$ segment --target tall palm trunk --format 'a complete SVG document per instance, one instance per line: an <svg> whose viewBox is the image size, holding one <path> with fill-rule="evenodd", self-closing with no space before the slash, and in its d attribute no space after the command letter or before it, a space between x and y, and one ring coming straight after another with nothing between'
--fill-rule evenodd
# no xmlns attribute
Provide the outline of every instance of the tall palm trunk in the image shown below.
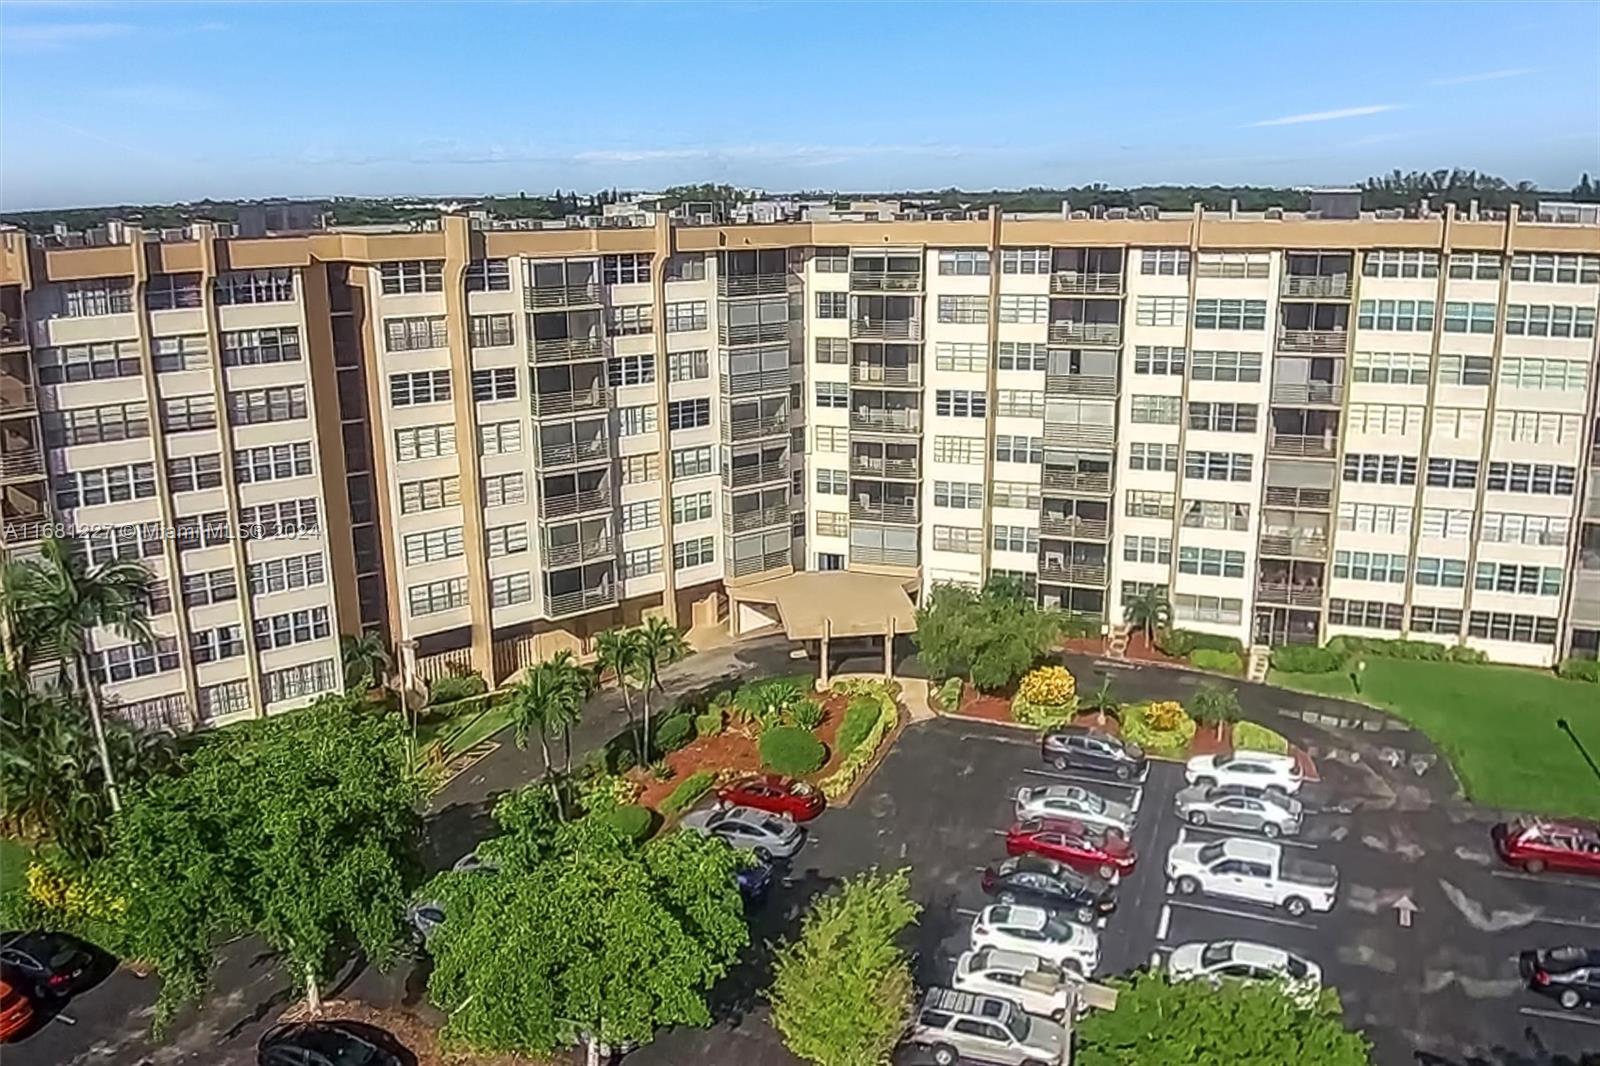
<svg viewBox="0 0 1600 1066"><path fill-rule="evenodd" d="M549 784L559 817L564 822L565 816L561 793L557 782L557 778L553 771L553 762L547 734L542 728L539 734L545 770L545 776Z"/></svg>
<svg viewBox="0 0 1600 1066"><path fill-rule="evenodd" d="M650 708L649 681L648 676L645 683L641 688L642 708L642 729L640 741L641 752L640 757L641 764L649 761L650 745Z"/></svg>
<svg viewBox="0 0 1600 1066"><path fill-rule="evenodd" d="M619 688L622 696L629 732L634 737L638 764L643 765L646 761L643 749L639 741L639 735L631 703L630 692L626 677L626 671L619 666L615 671Z"/></svg>
<svg viewBox="0 0 1600 1066"><path fill-rule="evenodd" d="M570 779L572 771L572 746L571 725L563 725L563 732L564 758L564 774Z"/></svg>
<svg viewBox="0 0 1600 1066"><path fill-rule="evenodd" d="M89 709L97 752L105 779L107 793L113 813L120 812L122 805L110 758L97 687L91 682L85 661L81 655L73 657Z"/></svg>

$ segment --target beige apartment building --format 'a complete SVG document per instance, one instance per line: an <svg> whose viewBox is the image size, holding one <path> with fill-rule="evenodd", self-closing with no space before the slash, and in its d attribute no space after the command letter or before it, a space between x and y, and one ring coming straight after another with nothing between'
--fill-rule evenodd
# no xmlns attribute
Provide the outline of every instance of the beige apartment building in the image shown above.
<svg viewBox="0 0 1600 1066"><path fill-rule="evenodd" d="M375 626L414 650L424 675L460 662L497 679L562 646L587 652L599 630L658 611L684 625L727 625L728 604L797 569L895 575L911 590L1016 573L1045 601L1117 624L1131 595L1163 588L1179 625L1267 645L1357 634L1465 644L1512 663L1600 655L1600 426L1596 410L1600 224L1517 217L1325 218L1198 211L1119 218L1021 217L713 225L495 230L449 215L425 233L303 232L242 239L203 225L76 246L0 233L0 502L6 552L25 553L54 522L78 531L96 558L140 558L161 583L150 647L95 634L97 675L123 715L183 727L282 710L339 686L338 636Z"/></svg>

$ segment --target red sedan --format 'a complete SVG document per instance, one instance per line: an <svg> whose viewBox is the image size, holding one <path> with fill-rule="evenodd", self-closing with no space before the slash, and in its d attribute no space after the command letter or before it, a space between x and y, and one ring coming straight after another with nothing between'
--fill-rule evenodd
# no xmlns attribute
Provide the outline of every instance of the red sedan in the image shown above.
<svg viewBox="0 0 1600 1066"><path fill-rule="evenodd" d="M1491 829L1491 836L1497 853L1506 864L1534 874L1546 870L1595 875L1600 875L1600 824L1584 822L1526 818L1498 824Z"/></svg>
<svg viewBox="0 0 1600 1066"><path fill-rule="evenodd" d="M1135 867L1136 855L1129 841L1118 833L1091 828L1077 821L1045 818L1016 823L1006 833L1007 855L1033 854L1056 860L1076 870L1110 880L1113 875L1126 876Z"/></svg>
<svg viewBox="0 0 1600 1066"><path fill-rule="evenodd" d="M27 1030L33 1019L33 1008L31 1002L25 995L4 979L0 979L0 1040L8 1040Z"/></svg>
<svg viewBox="0 0 1600 1066"><path fill-rule="evenodd" d="M776 814L784 815L797 822L806 821L819 815L824 807L824 799L820 791L808 783L779 775L750 775L734 781L719 790L717 796L719 802L728 805L745 806Z"/></svg>

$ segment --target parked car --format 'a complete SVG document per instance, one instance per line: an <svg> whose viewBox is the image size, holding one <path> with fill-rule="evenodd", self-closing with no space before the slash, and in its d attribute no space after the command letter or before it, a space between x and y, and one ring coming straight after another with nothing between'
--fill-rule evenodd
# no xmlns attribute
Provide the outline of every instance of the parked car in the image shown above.
<svg viewBox="0 0 1600 1066"><path fill-rule="evenodd" d="M419 946L425 946L442 926L445 921L445 912L442 902L417 900L408 905L405 912L405 919L410 928L413 942Z"/></svg>
<svg viewBox="0 0 1600 1066"><path fill-rule="evenodd" d="M681 820L681 825L692 831L722 839L733 847L751 851L764 862L776 858L788 858L797 852L804 842L805 830L791 820L749 807L733 806L702 809L689 812Z"/></svg>
<svg viewBox="0 0 1600 1066"><path fill-rule="evenodd" d="M24 992L7 980L0 978L0 1041L9 1040L26 1031L33 1022L34 1009L31 1001Z"/></svg>
<svg viewBox="0 0 1600 1066"><path fill-rule="evenodd" d="M1030 1015L1008 999L937 987L926 990L904 1042L930 1050L933 1064L948 1066L965 1061L1003 1064L1007 1066L1029 1066L1062 1063L1069 1047L1069 1033L1062 1025L1044 1018Z"/></svg>
<svg viewBox="0 0 1600 1066"><path fill-rule="evenodd" d="M1015 798L1015 817L1019 822L1037 817L1054 817L1074 820L1096 829L1113 830L1126 837L1131 836L1135 821L1135 813L1129 804L1114 801L1079 785L1053 784L1045 786L1019 789Z"/></svg>
<svg viewBox="0 0 1600 1066"><path fill-rule="evenodd" d="M734 882L747 904L757 905L763 902L769 893L773 878L772 867L768 864L759 862L753 865L735 871Z"/></svg>
<svg viewBox="0 0 1600 1066"><path fill-rule="evenodd" d="M1280 843L1233 837L1207 843L1177 843L1169 850L1165 873L1180 894L1202 893L1281 907L1296 918L1311 910L1326 912L1332 908L1338 889L1338 872L1332 865L1295 858Z"/></svg>
<svg viewBox="0 0 1600 1066"><path fill-rule="evenodd" d="M1293 756L1239 749L1231 752L1195 756L1187 761L1185 773L1186 781L1192 785L1247 784L1292 795L1302 787L1303 779L1296 760Z"/></svg>
<svg viewBox="0 0 1600 1066"><path fill-rule="evenodd" d="M1147 770L1147 757L1138 745L1105 732L1082 726L1066 726L1048 730L1041 736L1041 754L1044 761L1062 771L1071 769L1109 774L1123 781L1141 778Z"/></svg>
<svg viewBox="0 0 1600 1066"><path fill-rule="evenodd" d="M1084 976L1090 976L1098 965L1100 953L1097 933L1090 927L1070 922L1041 908L1018 905L997 904L988 906L974 919L970 936L971 949L991 948L1033 955Z"/></svg>
<svg viewBox="0 0 1600 1066"><path fill-rule="evenodd" d="M1085 924L1113 911L1116 905L1114 888L1109 881L1080 872L1060 862L1039 855L1027 854L1012 857L984 870L982 889L1003 903L1017 902L1071 915L1076 920Z"/></svg>
<svg viewBox="0 0 1600 1066"><path fill-rule="evenodd" d="M453 864L452 871L460 873L482 872L489 873L498 872L499 866L494 860L481 857L475 850L465 854Z"/></svg>
<svg viewBox="0 0 1600 1066"><path fill-rule="evenodd" d="M1111 831L1097 831L1075 821L1064 819L1031 819L1014 824L1007 832L1006 847L1008 855L1034 854L1055 860L1080 871L1089 872L1109 881L1130 874L1136 863L1136 853L1127 838Z"/></svg>
<svg viewBox="0 0 1600 1066"><path fill-rule="evenodd" d="M1168 970L1172 980L1206 979L1215 984L1230 979L1253 981L1283 981L1287 992L1298 1001L1310 1002L1321 987L1321 971L1317 965L1295 954L1273 946L1248 941L1223 940L1211 942L1184 943L1173 950L1168 961Z"/></svg>
<svg viewBox="0 0 1600 1066"><path fill-rule="evenodd" d="M26 991L31 990L36 998L63 998L71 995L93 979L94 949L78 938L65 933L32 931L0 933L0 977Z"/></svg>
<svg viewBox="0 0 1600 1066"><path fill-rule="evenodd" d="M263 1035L257 1047L257 1066L403 1066L402 1047L390 1033L372 1026L346 1021L282 1023Z"/></svg>
<svg viewBox="0 0 1600 1066"><path fill-rule="evenodd" d="M1193 785L1179 791L1174 798L1174 809L1179 816L1194 826L1212 826L1255 831L1269 838L1298 835L1303 827L1303 805L1299 800L1279 792L1252 785L1229 784L1225 785Z"/></svg>
<svg viewBox="0 0 1600 1066"><path fill-rule="evenodd" d="M732 782L720 789L717 794L718 803L728 806L742 806L786 816L797 822L809 820L822 812L825 802L820 790L808 783L784 776L772 774L746 776Z"/></svg>
<svg viewBox="0 0 1600 1066"><path fill-rule="evenodd" d="M1520 818L1507 823L1499 823L1490 830L1496 852L1506 864L1532 873L1548 870L1600 876L1600 824L1571 820L1555 820L1539 818Z"/></svg>
<svg viewBox="0 0 1600 1066"><path fill-rule="evenodd" d="M986 948L966 951L959 956L953 972L953 984L958 990L1010 999L1030 1014L1063 1021L1076 1015L1080 1000L1078 980L1064 970L1033 955Z"/></svg>
<svg viewBox="0 0 1600 1066"><path fill-rule="evenodd" d="M1564 946L1550 949L1524 950L1519 956L1519 971L1531 990L1555 999L1564 1008L1571 1010L1587 1005L1600 1004L1600 948Z"/></svg>

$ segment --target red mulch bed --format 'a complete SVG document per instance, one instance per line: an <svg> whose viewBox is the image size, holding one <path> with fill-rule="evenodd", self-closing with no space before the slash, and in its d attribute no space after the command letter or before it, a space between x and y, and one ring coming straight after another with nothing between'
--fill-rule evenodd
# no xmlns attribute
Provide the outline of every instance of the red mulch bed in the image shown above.
<svg viewBox="0 0 1600 1066"><path fill-rule="evenodd" d="M1187 665L1184 660L1167 655L1154 646L1141 631L1130 635L1125 654L1127 659L1174 665ZM1094 657L1104 656L1106 652L1106 639L1100 637L1064 639L1059 646L1067 652Z"/></svg>
<svg viewBox="0 0 1600 1066"><path fill-rule="evenodd" d="M738 726L730 725L716 737L696 739L685 747L666 756L665 761L674 773L666 782L658 780L645 768L636 768L628 772L627 778L643 787L637 803L654 809L685 778L702 770L717 772L728 771L730 776L737 776L762 770L755 736L744 734ZM835 751L835 740L850 698L842 693L811 693L823 706L824 720L813 732L828 750L828 758L823 767L805 778L813 782L831 774L841 760Z"/></svg>
<svg viewBox="0 0 1600 1066"><path fill-rule="evenodd" d="M390 1033L416 1057L417 1066L568 1066L582 1061L581 1052L562 1053L553 1058L539 1059L508 1053L476 1053L441 1047L439 1037L440 1018L436 1021L416 1012L402 1009L388 1010L376 1009L358 1001L332 1000L324 1003L321 1018L325 1020L348 1020L378 1027ZM304 1020L308 1016L303 1001L284 1013L282 1021Z"/></svg>
<svg viewBox="0 0 1600 1066"><path fill-rule="evenodd" d="M1008 693L987 694L978 692L972 685L968 684L963 687L963 696L956 713L966 716L992 721L1010 723L1014 721L1011 713L1012 695Z"/></svg>

